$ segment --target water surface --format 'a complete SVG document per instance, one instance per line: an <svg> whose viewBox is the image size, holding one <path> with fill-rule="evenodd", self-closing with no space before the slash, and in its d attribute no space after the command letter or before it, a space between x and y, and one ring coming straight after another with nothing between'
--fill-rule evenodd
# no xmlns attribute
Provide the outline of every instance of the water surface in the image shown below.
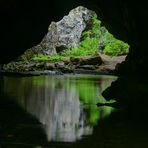
<svg viewBox="0 0 148 148"><path fill-rule="evenodd" d="M6 148L6 147L17 148L25 148L34 147L32 148L63 147L99 147L101 148L106 147L110 148L114 147L124 147L136 145L137 147L142 144L147 147L147 140L145 135L142 131L144 127L144 131L148 131L147 126L140 126L142 122L137 121L133 123L132 119L129 119L128 115L120 112L114 108L108 107L97 107L96 103L106 101L101 94L109 85L118 78L113 76L93 75L59 75L55 76L42 76L24 77L0 76L0 118L0 146ZM144 136L136 136L142 134Z"/></svg>
<svg viewBox="0 0 148 148"><path fill-rule="evenodd" d="M57 76L38 76L28 77L0 76L0 148L65 148L69 147L74 148L83 148L81 147L90 148L131 148L148 147L148 119L147 114L137 112L141 108L137 108L131 112L108 107L97 107L96 103L105 101L101 94L109 85L118 78L113 76L93 75L59 75ZM126 97L128 95L125 90ZM122 94L124 95L124 89Z"/></svg>
<svg viewBox="0 0 148 148"><path fill-rule="evenodd" d="M91 135L93 132L93 126L97 124L98 120L107 116L114 110L110 107L103 107L98 109L96 105L97 102L103 102L106 100L102 97L101 92L110 85L112 81L114 81L117 77L109 76L105 76L73 75L66 75L64 76L48 76L26 77L3 77L3 93L6 94L22 108L27 112L37 118L37 119L41 124L47 137L48 141L73 142L78 140L85 136Z"/></svg>

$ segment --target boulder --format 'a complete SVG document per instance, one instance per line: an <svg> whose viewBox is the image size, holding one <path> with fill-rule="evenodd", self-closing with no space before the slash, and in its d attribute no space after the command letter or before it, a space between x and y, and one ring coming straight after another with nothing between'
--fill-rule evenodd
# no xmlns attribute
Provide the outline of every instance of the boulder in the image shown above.
<svg viewBox="0 0 148 148"><path fill-rule="evenodd" d="M66 66L65 65L63 61L60 61L55 63L55 67L58 69L62 69Z"/></svg>
<svg viewBox="0 0 148 148"><path fill-rule="evenodd" d="M82 59L83 58L75 57L70 57L70 63L72 63L74 65L79 65L79 64Z"/></svg>
<svg viewBox="0 0 148 148"><path fill-rule="evenodd" d="M102 64L102 60L99 54L93 56L89 56L85 58L86 57L82 58L82 59L79 64L80 66L85 65L101 65Z"/></svg>
<svg viewBox="0 0 148 148"><path fill-rule="evenodd" d="M81 35L84 30L90 25L92 21L92 17L94 16L95 12L88 9L84 7L80 6L76 8L72 10L71 10L67 16L64 16L62 20L58 22L51 22L50 27L49 25L48 31L44 38L42 40L38 45L31 48L32 53L39 53L47 55L51 55L61 51L67 48L72 48L77 47L77 46L80 41ZM26 52L27 54L27 51Z"/></svg>
<svg viewBox="0 0 148 148"><path fill-rule="evenodd" d="M55 63L46 63L45 65L45 69L48 70L54 70L55 68Z"/></svg>
<svg viewBox="0 0 148 148"><path fill-rule="evenodd" d="M98 66L102 64L103 63L102 59L99 54L96 54L96 55L84 57L82 58L83 57L79 58L70 57L72 58L70 58L70 62L74 65L78 66L79 68L79 66L88 65L95 65L93 66L97 65Z"/></svg>

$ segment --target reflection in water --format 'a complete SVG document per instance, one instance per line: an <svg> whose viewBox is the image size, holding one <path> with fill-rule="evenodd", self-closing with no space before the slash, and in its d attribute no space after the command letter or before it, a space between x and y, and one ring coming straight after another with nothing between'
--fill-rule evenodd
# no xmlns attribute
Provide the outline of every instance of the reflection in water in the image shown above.
<svg viewBox="0 0 148 148"><path fill-rule="evenodd" d="M4 85L4 93L8 94L15 99L18 104L28 112L36 117L42 124L44 129L47 136L48 141L52 141L73 142L81 138L84 136L91 135L93 131L93 126L97 123L99 119L103 118L108 115L112 112L113 108L107 107L102 107L98 109L96 105L97 102L102 102L106 100L101 96L101 92L105 89L110 85L112 81L116 79L115 77L107 76L90 76L82 75L72 76L66 75L68 76L52 76L30 77L4 77L3 81ZM15 87L16 81L18 87Z"/></svg>

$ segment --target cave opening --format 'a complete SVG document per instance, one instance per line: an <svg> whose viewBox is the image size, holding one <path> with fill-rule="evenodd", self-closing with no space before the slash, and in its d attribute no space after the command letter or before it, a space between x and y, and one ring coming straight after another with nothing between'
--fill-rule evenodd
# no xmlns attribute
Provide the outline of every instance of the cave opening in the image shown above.
<svg viewBox="0 0 148 148"><path fill-rule="evenodd" d="M108 145L114 147L129 147L129 145L140 147L147 147L147 136L148 128L147 124L148 102L147 76L148 72L147 43L148 27L148 0L141 1L125 0L112 1L104 0L62 0L31 2L15 0L13 2L10 0L5 1L0 1L0 16L1 20L0 27L1 36L0 51L0 75L0 114L2 114L0 132L0 143L5 146L12 147L15 145L28 144L28 133L34 137L29 140L35 144L34 147L42 147L44 136L50 134L48 126L53 125L62 125L63 129L67 129L67 127L76 127L73 133L77 133L78 129L82 129L82 124L77 124L80 120L86 127L80 135L93 131L91 130L93 124L95 132L89 137L84 136L84 141L69 145L62 143L62 146L70 146L87 147L91 146L100 147ZM72 40L78 38L70 31L75 28L79 28L76 23L73 28L66 26L67 29L62 29L64 25L61 28L61 33L63 38L57 36L57 22L62 20L63 16L67 16L70 10L80 6L80 3L90 10L96 11L98 18L93 17L92 21L89 26L78 31L79 40ZM24 121L24 114L14 110L18 105L29 112L41 122L40 123L32 122L30 117ZM48 130L46 134L41 138L35 134L40 128L43 133L44 126ZM12 99L17 101L17 106L8 101ZM51 130L54 129L53 136L57 133L57 130L51 126ZM103 107L95 106L98 102L102 103ZM113 76L117 71L119 78ZM67 140L71 137L65 132ZM82 74L87 71L91 76ZM107 107L113 107L118 110L112 110ZM55 124L62 119L62 124ZM14 118L8 118L13 114L15 114ZM8 78L6 73L2 72L10 72ZM35 78L34 75L43 75ZM92 124L88 129L88 123ZM55 145L52 138L52 146ZM10 143L16 140L17 143ZM51 144L45 141L46 145ZM48 49L53 49L51 53ZM52 76L42 76L47 74ZM104 114L107 118L103 119ZM60 75L67 73L69 75ZM78 73L83 75L74 75ZM58 146L61 146L58 140ZM70 35L69 39L66 35ZM116 137L120 137L117 141ZM41 128L38 127L41 123ZM56 69L58 73L54 72ZM31 73L32 71L38 73Z"/></svg>
<svg viewBox="0 0 148 148"><path fill-rule="evenodd" d="M114 37L114 35L110 33L102 23L99 17L95 11L82 6L78 6L74 8L61 19L56 22L49 23L48 30L45 34L43 38L41 39L40 43L28 49L23 53L15 60L3 65L2 68L4 70L23 70L21 71L47 70L56 69L64 71L87 70L92 70L104 72L108 71L109 72L114 71L116 66L124 61L129 51L129 45L126 43Z"/></svg>

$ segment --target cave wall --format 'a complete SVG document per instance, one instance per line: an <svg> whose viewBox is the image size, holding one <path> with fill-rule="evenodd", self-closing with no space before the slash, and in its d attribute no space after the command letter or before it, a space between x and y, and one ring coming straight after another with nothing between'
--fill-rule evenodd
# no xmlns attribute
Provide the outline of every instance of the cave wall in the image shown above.
<svg viewBox="0 0 148 148"><path fill-rule="evenodd" d="M137 1L131 0L120 0L116 1L112 0L111 1L105 0L66 0L58 1L60 0L48 1L25 1L13 0L15 1L8 0L6 1L2 0L0 3L0 16L1 20L0 27L0 63L5 63L16 57L22 53L27 49L39 43L47 31L48 26L51 21L55 21L59 20L73 8L79 5L83 5L87 7L96 11L103 24L107 27L108 30L118 38L125 41L129 43L131 47L130 52L125 65L122 72L129 71L133 73L145 74L148 68L147 63L148 63L147 54L148 51L147 46L147 40L148 28L147 30L148 22L148 1L146 0L135 2Z"/></svg>

